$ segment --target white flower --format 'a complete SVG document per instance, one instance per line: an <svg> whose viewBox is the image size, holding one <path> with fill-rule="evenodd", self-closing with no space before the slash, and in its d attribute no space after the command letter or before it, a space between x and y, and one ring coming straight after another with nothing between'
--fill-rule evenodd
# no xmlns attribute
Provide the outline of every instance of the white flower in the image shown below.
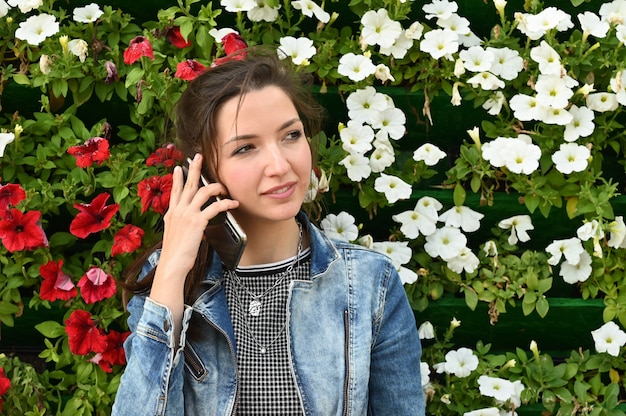
<svg viewBox="0 0 626 416"><path fill-rule="evenodd" d="M434 328L431 322L429 321L425 321L419 326L418 330L419 338L422 339L433 339L435 336Z"/></svg>
<svg viewBox="0 0 626 416"><path fill-rule="evenodd" d="M566 109L553 107L547 107L543 117L542 121L547 124L562 125L567 125L573 121L573 117Z"/></svg>
<svg viewBox="0 0 626 416"><path fill-rule="evenodd" d="M8 13L11 7L7 4L5 0L0 0L0 18L5 17Z"/></svg>
<svg viewBox="0 0 626 416"><path fill-rule="evenodd" d="M547 111L545 106L542 105L535 97L520 93L512 97L509 102L509 107L513 110L515 118L519 119L521 121L542 120Z"/></svg>
<svg viewBox="0 0 626 416"><path fill-rule="evenodd" d="M353 81L359 81L363 80L376 72L376 66L372 63L371 59L363 55L357 55L351 52L342 56L339 60L338 72L342 75L346 76Z"/></svg>
<svg viewBox="0 0 626 416"><path fill-rule="evenodd" d="M86 6L75 8L73 12L73 20L77 22L86 23L95 22L103 13L98 4L92 3Z"/></svg>
<svg viewBox="0 0 626 416"><path fill-rule="evenodd" d="M585 11L584 13L579 13L577 16L583 30L583 32L591 35L597 38L604 38L611 26L606 21L602 21L599 16L594 13L589 11Z"/></svg>
<svg viewBox="0 0 626 416"><path fill-rule="evenodd" d="M414 283L418 280L418 276L417 273L406 267L402 266L398 269L398 273L400 277L402 284L410 284Z"/></svg>
<svg viewBox="0 0 626 416"><path fill-rule="evenodd" d="M406 116L402 110L398 108L388 108L382 111L375 112L371 122L372 127L392 139L397 140L403 137L405 133Z"/></svg>
<svg viewBox="0 0 626 416"><path fill-rule="evenodd" d="M605 352L613 356L619 356L620 350L626 343L626 334L614 321L609 321L597 329L591 332L595 345L596 350L601 353Z"/></svg>
<svg viewBox="0 0 626 416"><path fill-rule="evenodd" d="M73 39L68 42L68 48L72 54L78 57L81 62L85 62L88 52L88 46L87 42L82 39Z"/></svg>
<svg viewBox="0 0 626 416"><path fill-rule="evenodd" d="M471 31L466 34L462 35L459 36L459 41L460 45L466 48L468 48L473 46L477 46L482 44L482 40L476 35L472 32Z"/></svg>
<svg viewBox="0 0 626 416"><path fill-rule="evenodd" d="M220 4L224 7L226 11L235 13L238 12L246 12L256 7L257 5L255 0L220 0Z"/></svg>
<svg viewBox="0 0 626 416"><path fill-rule="evenodd" d="M518 51L505 47L499 48L487 47L487 51L491 53L494 57L494 61L489 71L490 72L499 77L506 80L513 80L517 78L518 74L522 71L524 64L523 58L520 56Z"/></svg>
<svg viewBox="0 0 626 416"><path fill-rule="evenodd" d="M337 215L333 214L329 214L321 221L320 225L325 234L331 238L332 238L348 242L356 240L358 236L358 228L355 224L355 218L347 212L343 211Z"/></svg>
<svg viewBox="0 0 626 416"><path fill-rule="evenodd" d="M619 103L626 106L626 70L622 70L617 72L615 76L610 79L610 86L612 91L616 94L616 98Z"/></svg>
<svg viewBox="0 0 626 416"><path fill-rule="evenodd" d="M419 40L422 36L424 28L424 27L421 23L416 21L411 24L408 29L405 30L404 35L408 38L414 40Z"/></svg>
<svg viewBox="0 0 626 416"><path fill-rule="evenodd" d="M437 20L437 25L441 28L450 30L457 34L459 38L459 40L466 35L471 34L470 28L470 24L469 20L454 13L449 17L445 19L441 18Z"/></svg>
<svg viewBox="0 0 626 416"><path fill-rule="evenodd" d="M13 133L0 133L0 157L3 157L7 145L11 143L15 140L15 134Z"/></svg>
<svg viewBox="0 0 626 416"><path fill-rule="evenodd" d="M414 210L426 215L430 218L436 223L439 216L438 211L442 209L443 205L436 199L432 197L425 196L420 198L417 202Z"/></svg>
<svg viewBox="0 0 626 416"><path fill-rule="evenodd" d="M53 62L48 55L44 54L42 54L40 58L39 65L41 72L46 75L50 74L50 73L52 69Z"/></svg>
<svg viewBox="0 0 626 416"><path fill-rule="evenodd" d="M498 254L498 249L496 244L493 240L490 240L486 241L483 247L483 252L488 256L497 256Z"/></svg>
<svg viewBox="0 0 626 416"><path fill-rule="evenodd" d="M484 375L483 375L478 378L479 391L483 396L492 397L501 402L506 402L516 393L512 382L506 379Z"/></svg>
<svg viewBox="0 0 626 416"><path fill-rule="evenodd" d="M599 112L615 111L618 107L618 103L616 95L617 94L605 92L600 92L596 93L588 94L586 102L588 108L594 111Z"/></svg>
<svg viewBox="0 0 626 416"><path fill-rule="evenodd" d="M374 74L375 78L383 82L383 83L389 81L395 81L395 79L391 74L391 72L388 66L384 64L380 64L376 65L376 70Z"/></svg>
<svg viewBox="0 0 626 416"><path fill-rule="evenodd" d="M594 255L598 257L602 257L602 248L600 242L601 239L604 239L605 234L604 231L597 220L594 220L585 222L582 226L577 229L577 237L583 241L586 241L593 238L594 251Z"/></svg>
<svg viewBox="0 0 626 416"><path fill-rule="evenodd" d="M10 6L19 8L20 12L24 13L28 13L33 10L37 9L43 4L43 0L8 0L7 2Z"/></svg>
<svg viewBox="0 0 626 416"><path fill-rule="evenodd" d="M616 26L616 36L619 41L623 44L626 44L626 25L622 24L620 24Z"/></svg>
<svg viewBox="0 0 626 416"><path fill-rule="evenodd" d="M398 269L404 264L408 263L412 257L412 249L408 245L408 241L386 241L382 242L374 242L373 249L378 252L384 254L390 258L395 268Z"/></svg>
<svg viewBox="0 0 626 416"><path fill-rule="evenodd" d="M572 117L572 121L566 125L564 133L564 140L568 142L576 141L580 137L587 137L591 135L595 129L594 118L594 114L592 110L584 106L579 107L573 104L568 111Z"/></svg>
<svg viewBox="0 0 626 416"><path fill-rule="evenodd" d="M512 245L517 244L518 240L522 242L530 241L530 237L527 232L534 229L531 219L529 215L517 215L500 221L498 224L499 227L505 229L511 229L511 234L508 239L508 243Z"/></svg>
<svg viewBox="0 0 626 416"><path fill-rule="evenodd" d="M547 7L536 15L528 14L523 14L517 13L516 18L519 22L518 29L532 40L536 40L542 37L547 31L555 28L559 31L564 31L573 27L570 16L566 13L553 7Z"/></svg>
<svg viewBox="0 0 626 416"><path fill-rule="evenodd" d="M455 2L450 2L447 0L433 0L430 4L425 4L422 8L425 13L427 19L445 19L449 17L458 10L458 4Z"/></svg>
<svg viewBox="0 0 626 416"><path fill-rule="evenodd" d="M429 54L435 59L445 57L451 60L451 56L458 51L459 46L457 34L449 29L435 29L424 34L424 37L420 43L420 50Z"/></svg>
<svg viewBox="0 0 626 416"><path fill-rule="evenodd" d="M375 88L371 86L366 87L355 91L350 94L346 100L346 105L348 109L348 117L351 119L361 123L370 123L375 114L388 108L388 103L384 94L377 92Z"/></svg>
<svg viewBox="0 0 626 416"><path fill-rule="evenodd" d="M626 241L626 224L625 224L622 216L616 216L614 220L608 224L608 231L610 234L610 238L607 244L609 247L616 248L621 248Z"/></svg>
<svg viewBox="0 0 626 416"><path fill-rule="evenodd" d="M346 168L348 177L354 182L358 182L369 177L371 173L371 169L369 165L369 159L362 154L353 153L347 156L338 163Z"/></svg>
<svg viewBox="0 0 626 416"><path fill-rule="evenodd" d="M455 375L460 378L469 376L478 366L479 361L477 356L473 352L472 350L464 347L462 347L457 350L450 350L445 356L444 372Z"/></svg>
<svg viewBox="0 0 626 416"><path fill-rule="evenodd" d="M463 416L500 416L500 411L498 408L494 407L490 407L486 408L483 408L463 413Z"/></svg>
<svg viewBox="0 0 626 416"><path fill-rule="evenodd" d="M492 66L495 59L494 55L488 50L486 50L479 46L475 46L468 49L462 50L459 54L459 56L462 61L464 66L468 71L477 72L489 71Z"/></svg>
<svg viewBox="0 0 626 416"><path fill-rule="evenodd" d="M480 228L480 221L484 216L484 214L477 212L466 206L454 206L447 211L440 215L439 221L444 222L446 226L461 228L465 232L474 232Z"/></svg>
<svg viewBox="0 0 626 416"><path fill-rule="evenodd" d="M563 78L559 76L540 74L535 85L536 95L536 99L546 106L563 109L569 104L569 100L574 94L573 90L567 87Z"/></svg>
<svg viewBox="0 0 626 416"><path fill-rule="evenodd" d="M573 284L586 281L590 276L592 272L592 260L590 255L585 250L580 254L579 263L573 264L566 262L561 264L561 268L559 274L566 283Z"/></svg>
<svg viewBox="0 0 626 416"><path fill-rule="evenodd" d="M559 76L562 70L561 59L557 52L545 41L541 41L540 45L532 48L530 52L531 59L532 59L539 64L539 69L542 74Z"/></svg>
<svg viewBox="0 0 626 416"><path fill-rule="evenodd" d="M474 87L474 88L479 87L485 90L492 90L504 88L505 83L490 72L485 71L476 74L466 81Z"/></svg>
<svg viewBox="0 0 626 416"><path fill-rule="evenodd" d="M343 128L339 131L343 149L349 153L359 153L363 154L372 149L372 142L374 138L374 130L368 125L361 124L352 120Z"/></svg>
<svg viewBox="0 0 626 416"><path fill-rule="evenodd" d="M378 147L370 154L370 165L372 172L377 173L383 172L386 168L392 165L395 160L395 154L386 147Z"/></svg>
<svg viewBox="0 0 626 416"><path fill-rule="evenodd" d="M389 18L388 13L386 9L380 9L376 11L370 10L363 14L361 21L363 28L361 34L363 41L368 45L378 45L384 48L388 48L392 46L402 33L402 27L400 23Z"/></svg>
<svg viewBox="0 0 626 416"><path fill-rule="evenodd" d="M482 108L486 110L491 115L498 115L501 111L502 108L506 101L504 94L500 91L496 91L483 103Z"/></svg>
<svg viewBox="0 0 626 416"><path fill-rule="evenodd" d="M46 38L55 34L59 31L59 24L56 20L55 16L44 13L36 15L33 15L29 17L24 21L20 23L18 28L15 32L15 38L27 41L30 45L38 45Z"/></svg>
<svg viewBox="0 0 626 416"><path fill-rule="evenodd" d="M464 269L467 273L471 273L475 271L479 266L480 262L477 256L467 247L463 247L458 255L454 257L447 260L447 265L449 269L456 273L462 273Z"/></svg>
<svg viewBox="0 0 626 416"><path fill-rule="evenodd" d="M528 175L534 172L538 168L541 155L541 151L538 145L526 143L520 139L509 141L509 147L505 156L505 164L506 168L515 173Z"/></svg>
<svg viewBox="0 0 626 416"><path fill-rule="evenodd" d="M559 240L555 240L546 247L546 252L552 255L548 260L548 264L553 265L558 265L563 255L569 264L577 264L580 260L580 256L584 251L581 240L576 237L571 237L573 238Z"/></svg>
<svg viewBox="0 0 626 416"><path fill-rule="evenodd" d="M404 30L401 35L397 37L391 46L387 47L380 46L380 53L388 56L392 56L397 59L400 59L404 58L409 49L413 46L413 40L409 37L404 35Z"/></svg>
<svg viewBox="0 0 626 416"><path fill-rule="evenodd" d="M429 378L430 373L430 369L428 363L422 362L420 362L420 367L421 383L422 387L423 387L427 386L430 382L430 376Z"/></svg>
<svg viewBox="0 0 626 416"><path fill-rule="evenodd" d="M552 160L555 164L556 169L563 174L569 174L573 172L579 172L583 171L587 168L589 159L591 155L589 150L587 147L573 143L562 143L559 148L552 156Z"/></svg>
<svg viewBox="0 0 626 416"><path fill-rule="evenodd" d="M278 50L278 54L281 59L284 59L289 56L295 65L301 65L307 63L309 59L315 55L316 50L311 39L304 37L295 38L290 36L280 38L280 47Z"/></svg>
<svg viewBox="0 0 626 416"><path fill-rule="evenodd" d="M429 143L425 143L415 150L413 154L413 159L416 161L424 161L425 164L429 166L433 166L437 164L440 160L446 157L446 153L441 150L436 146Z"/></svg>
<svg viewBox="0 0 626 416"><path fill-rule="evenodd" d="M444 226L444 227L438 229L433 233L426 236L426 241L424 245L425 250L432 258L440 257L446 261L460 255L466 246L467 240L466 236L457 228Z"/></svg>
<svg viewBox="0 0 626 416"><path fill-rule="evenodd" d="M308 17L313 17L313 15L320 21L323 23L328 23L330 19L330 14L325 11L318 5L314 1L310 0L298 0L296 1L292 1L291 3L294 8L298 10L301 10L304 15Z"/></svg>
<svg viewBox="0 0 626 416"><path fill-rule="evenodd" d="M379 177L375 180L374 187L375 190L380 193L384 193L386 198L389 203L394 203L399 200L408 199L410 198L412 190L410 185L398 177L381 173Z"/></svg>
<svg viewBox="0 0 626 416"><path fill-rule="evenodd" d="M212 28L214 29L209 30L209 34L213 37L216 43L221 43L223 38L228 34L231 33L238 33L237 31L231 28L226 28L218 29Z"/></svg>
<svg viewBox="0 0 626 416"><path fill-rule="evenodd" d="M255 22L265 21L268 22L275 22L278 16L278 12L281 6L273 7L265 2L264 0L255 0L256 6L251 9L247 12L247 16L250 21Z"/></svg>
<svg viewBox="0 0 626 416"><path fill-rule="evenodd" d="M425 235L430 235L436 231L436 227L437 217L433 218L426 213L420 212L420 206L418 203L415 208L415 209L402 212L391 216L393 220L401 224L400 230L407 238L412 239L418 238L420 234Z"/></svg>

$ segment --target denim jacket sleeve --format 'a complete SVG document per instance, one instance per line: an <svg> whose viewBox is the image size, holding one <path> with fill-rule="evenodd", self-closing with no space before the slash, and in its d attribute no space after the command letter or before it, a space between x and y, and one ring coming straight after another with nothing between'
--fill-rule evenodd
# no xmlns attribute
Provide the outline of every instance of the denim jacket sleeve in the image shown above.
<svg viewBox="0 0 626 416"><path fill-rule="evenodd" d="M368 415L410 415L423 416L425 412L425 403L420 374L421 344L417 330L414 313L408 302L400 277L393 267L383 295L379 300L377 315L379 319L375 323L374 341L371 353L372 357L369 389L370 394Z"/></svg>
<svg viewBox="0 0 626 416"><path fill-rule="evenodd" d="M182 331L178 345L174 345L173 318L168 308L142 295L135 295L128 304L129 317L128 322L131 333L124 345L127 361L127 365L121 379L112 412L112 416L122 416L126 415L139 416L146 415L183 414L184 402L182 391L183 387L183 366L181 345L185 344L185 336L191 314L191 308L185 307ZM153 258L151 263L156 263Z"/></svg>

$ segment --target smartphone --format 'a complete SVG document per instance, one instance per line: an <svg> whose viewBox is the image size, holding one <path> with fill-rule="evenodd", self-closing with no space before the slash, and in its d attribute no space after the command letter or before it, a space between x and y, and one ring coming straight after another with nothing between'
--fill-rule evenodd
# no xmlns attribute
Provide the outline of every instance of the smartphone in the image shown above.
<svg viewBox="0 0 626 416"><path fill-rule="evenodd" d="M219 256L225 266L230 270L234 270L238 264L245 248L247 240L246 234L229 211L220 213L210 221L207 227L209 243ZM187 165L183 166L184 177L186 182L188 175L188 164L191 163L191 159L187 157ZM202 208L203 209L221 198L218 197L211 197ZM199 186L204 186L208 185L209 181L201 174Z"/></svg>

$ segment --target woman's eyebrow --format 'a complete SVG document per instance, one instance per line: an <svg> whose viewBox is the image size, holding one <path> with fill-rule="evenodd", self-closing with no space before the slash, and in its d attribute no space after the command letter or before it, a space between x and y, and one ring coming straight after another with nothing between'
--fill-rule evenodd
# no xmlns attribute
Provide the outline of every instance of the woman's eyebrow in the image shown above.
<svg viewBox="0 0 626 416"><path fill-rule="evenodd" d="M230 138L224 145L226 145L232 142L238 141L246 139L252 139L258 136L255 134L245 134L243 135L237 135ZM277 130L277 131L281 131L297 123L301 123L301 119L296 117L288 120L281 125L280 126Z"/></svg>

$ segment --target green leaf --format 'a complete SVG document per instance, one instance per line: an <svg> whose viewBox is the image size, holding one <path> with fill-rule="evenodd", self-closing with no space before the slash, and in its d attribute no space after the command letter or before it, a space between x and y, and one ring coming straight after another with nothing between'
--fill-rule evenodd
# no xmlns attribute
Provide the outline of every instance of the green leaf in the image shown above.
<svg viewBox="0 0 626 416"><path fill-rule="evenodd" d="M12 77L14 81L18 84L23 85L29 85L31 84L30 80L27 75L23 74L14 74Z"/></svg>
<svg viewBox="0 0 626 416"><path fill-rule="evenodd" d="M63 326L59 322L53 321L46 321L36 325L35 326L36 329L47 338L57 338L65 334L65 330Z"/></svg>
<svg viewBox="0 0 626 416"><path fill-rule="evenodd" d="M535 307L536 309L538 314L543 318L546 316L549 310L549 303L547 299L548 298L542 297L537 300L537 302Z"/></svg>
<svg viewBox="0 0 626 416"><path fill-rule="evenodd" d="M475 291L469 288L464 289L465 296L465 300L468 307L470 309L473 311L476 309L478 302L478 297Z"/></svg>
<svg viewBox="0 0 626 416"><path fill-rule="evenodd" d="M126 89L127 88L131 86L136 86L138 83L143 77L145 73L145 71L141 68L139 67L135 67L131 69L131 71L127 74L125 84Z"/></svg>
<svg viewBox="0 0 626 416"><path fill-rule="evenodd" d="M453 198L455 206L461 206L464 204L466 197L466 192L462 185L458 182L455 186L453 193Z"/></svg>

